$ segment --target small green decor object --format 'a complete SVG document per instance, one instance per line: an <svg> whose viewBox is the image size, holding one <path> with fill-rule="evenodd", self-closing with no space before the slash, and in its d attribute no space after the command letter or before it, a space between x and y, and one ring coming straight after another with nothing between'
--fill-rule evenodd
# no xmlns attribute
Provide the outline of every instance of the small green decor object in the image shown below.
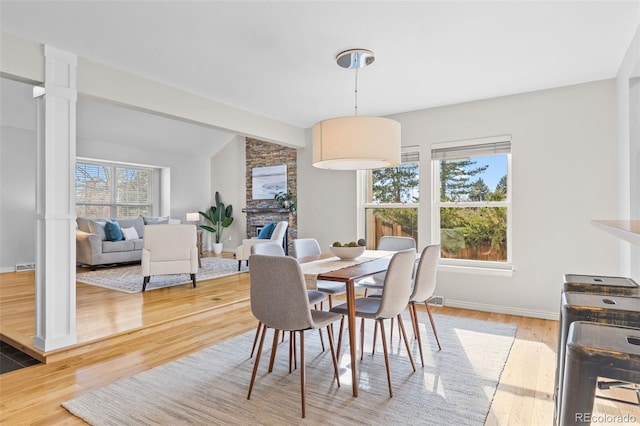
<svg viewBox="0 0 640 426"><path fill-rule="evenodd" d="M278 192L274 197L275 200L278 201L281 207L288 210L294 215L296 211L296 200L291 192Z"/></svg>
<svg viewBox="0 0 640 426"><path fill-rule="evenodd" d="M223 229L230 226L233 222L232 214L233 210L232 205L225 206L220 200L219 192L215 192L215 206L211 206L207 212L199 211L200 215L210 222L212 226L206 225L200 225L201 229L211 232L215 234L215 243L220 243Z"/></svg>

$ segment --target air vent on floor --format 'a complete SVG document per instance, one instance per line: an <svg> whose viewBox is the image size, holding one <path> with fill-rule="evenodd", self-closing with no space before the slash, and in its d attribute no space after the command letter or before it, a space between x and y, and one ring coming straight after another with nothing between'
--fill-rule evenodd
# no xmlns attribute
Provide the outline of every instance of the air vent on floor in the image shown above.
<svg viewBox="0 0 640 426"><path fill-rule="evenodd" d="M442 296L437 296L435 295L430 298L429 299L428 301L431 306L436 306L443 307L444 305L444 297Z"/></svg>
<svg viewBox="0 0 640 426"><path fill-rule="evenodd" d="M25 263L21 264L16 264L15 267L15 271L17 272L24 271L35 270L35 263Z"/></svg>

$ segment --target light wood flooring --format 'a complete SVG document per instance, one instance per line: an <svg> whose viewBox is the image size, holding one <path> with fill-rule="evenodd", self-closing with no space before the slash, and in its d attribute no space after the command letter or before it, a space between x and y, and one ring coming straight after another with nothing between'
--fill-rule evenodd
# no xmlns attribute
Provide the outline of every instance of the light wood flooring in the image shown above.
<svg viewBox="0 0 640 426"><path fill-rule="evenodd" d="M77 330L79 346L47 354L33 349L34 321L34 274L30 272L0 274L0 337L37 357L46 358L46 363L0 375L0 425L76 425L85 423L69 413L59 404L65 401L124 377L130 376L176 359L255 328L256 323L250 311L248 296L248 273L199 282L196 290L187 285L134 294L126 294L77 282ZM436 313L492 321L518 324L517 335L499 384L486 425L552 425L553 411L552 397L554 380L555 352L558 325L556 321L450 308L434 308ZM632 413L640 425L640 410L627 405L598 400L595 413L612 415Z"/></svg>

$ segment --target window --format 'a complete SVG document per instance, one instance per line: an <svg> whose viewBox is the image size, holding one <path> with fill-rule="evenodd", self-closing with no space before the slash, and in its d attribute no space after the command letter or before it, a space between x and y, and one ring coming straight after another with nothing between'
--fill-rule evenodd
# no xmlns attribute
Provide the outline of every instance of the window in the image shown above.
<svg viewBox="0 0 640 426"><path fill-rule="evenodd" d="M108 163L88 162L83 160L76 163L76 216L107 218L121 218L142 215L151 215L153 211L153 187L154 169L150 168Z"/></svg>
<svg viewBox="0 0 640 426"><path fill-rule="evenodd" d="M418 225L419 179L418 152L407 152L402 154L402 164L396 167L376 169L367 172L366 201L364 205L365 221L365 234L368 248L372 249L376 248L377 242L382 236L408 236L418 240Z"/></svg>
<svg viewBox="0 0 640 426"><path fill-rule="evenodd" d="M510 137L505 136L462 142L433 145L431 150L434 174L433 219L434 235L441 237L441 264L458 264L468 266L488 266L496 268L508 268L511 261L511 234L510 227L511 205L511 163L510 159L511 147Z"/></svg>

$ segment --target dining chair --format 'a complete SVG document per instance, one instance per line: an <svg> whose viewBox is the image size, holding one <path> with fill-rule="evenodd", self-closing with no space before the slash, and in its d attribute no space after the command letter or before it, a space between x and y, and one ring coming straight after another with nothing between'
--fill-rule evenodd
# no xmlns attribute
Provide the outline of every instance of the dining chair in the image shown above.
<svg viewBox="0 0 640 426"><path fill-rule="evenodd" d="M428 300L433 296L436 285L437 266L440 254L440 244L433 244L425 247L422 251L415 275L413 287L409 300L408 306L414 333L417 339L422 366L424 367L424 362L417 310L415 305L424 304L428 315L439 351L441 348L436 328Z"/></svg>
<svg viewBox="0 0 640 426"><path fill-rule="evenodd" d="M425 247L422 251L418 265L414 275L413 286L409 300L408 307L415 338L417 339L422 366L424 367L424 362L417 310L416 305L420 304L424 304L429 317L439 351L441 347L432 313L428 301L433 296L436 285L437 266L440 254L440 244L434 244ZM374 330L372 354L375 350L377 326ZM381 293L376 293L367 297L381 297Z"/></svg>
<svg viewBox="0 0 640 426"><path fill-rule="evenodd" d="M294 256L299 259L304 257L320 255L321 253L321 249L317 240L313 238L303 238L299 239L294 239L292 243L293 245ZM346 293L346 286L344 283L324 280L317 280L317 286L318 290L324 293L328 296L329 308L333 307L332 296L344 294Z"/></svg>
<svg viewBox="0 0 640 426"><path fill-rule="evenodd" d="M252 254L276 256L285 256L284 250L280 244L276 242L265 243L253 245L251 249ZM310 305L316 305L323 302L327 297L325 293L317 290L307 290L308 297ZM255 349L260 333L262 324L259 321L258 323L250 357L253 357ZM320 333L321 342L323 351L325 350L322 334Z"/></svg>
<svg viewBox="0 0 640 426"><path fill-rule="evenodd" d="M407 307L411 290L413 269L416 253L414 248L396 252L391 259L384 279L382 297L367 297L355 299L355 316L365 319L373 319L380 326L390 398L393 396L392 392L389 361L387 343L384 326L384 319L397 318L410 362L415 373L415 366L400 313ZM344 315L341 321L338 343L338 356L340 353L344 321L344 316L348 314L347 303L332 307L330 311ZM361 359L364 349L364 327L361 326L360 336L361 352Z"/></svg>
<svg viewBox="0 0 640 426"><path fill-rule="evenodd" d="M299 333L302 418L306 413L306 387L304 349L304 330L327 328L336 383L340 388L337 358L333 340L333 335L330 325L343 317L339 314L310 308L304 276L297 260L292 257L259 255L250 255L250 296L252 313L262 324L263 331L258 350L249 387L247 399L250 399L258 368L267 328ZM281 391L276 387L275 392Z"/></svg>
<svg viewBox="0 0 640 426"><path fill-rule="evenodd" d="M397 236L384 236L379 239L376 249L383 251L398 251L416 248L416 243L414 238ZM380 272L382 273L375 274L370 277L365 278L356 282L356 286L365 289L364 296L366 297L368 293L368 290L381 291L383 286L386 272Z"/></svg>

